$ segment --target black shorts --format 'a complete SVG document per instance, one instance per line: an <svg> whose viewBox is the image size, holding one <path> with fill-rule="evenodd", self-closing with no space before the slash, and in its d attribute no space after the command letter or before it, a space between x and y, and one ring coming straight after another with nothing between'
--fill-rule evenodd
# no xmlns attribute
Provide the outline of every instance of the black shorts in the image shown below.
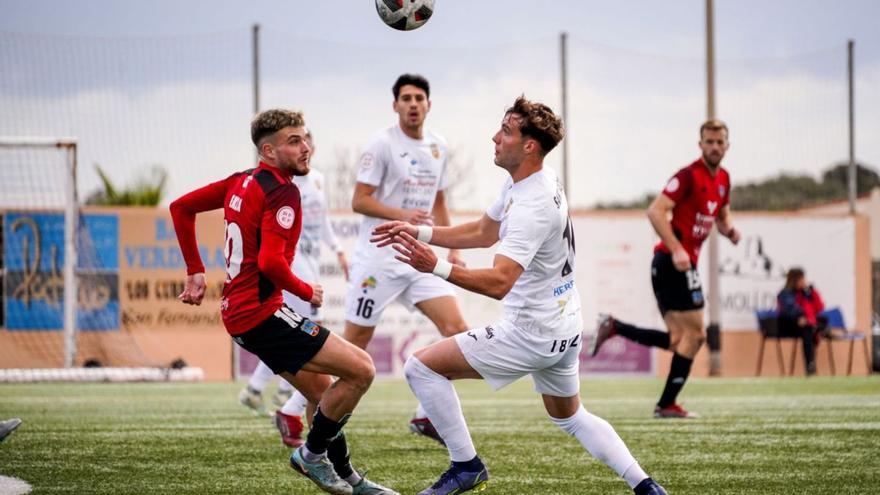
<svg viewBox="0 0 880 495"><path fill-rule="evenodd" d="M277 375L285 371L295 374L318 353L330 335L330 331L305 317L300 315L285 305L261 323L247 332L233 336L233 340L245 349L255 355Z"/></svg>
<svg viewBox="0 0 880 495"><path fill-rule="evenodd" d="M660 313L664 316L667 311L686 311L704 308L704 300L700 278L698 271L694 268L686 272L681 272L675 268L670 254L658 251L654 256L651 267L652 285Z"/></svg>

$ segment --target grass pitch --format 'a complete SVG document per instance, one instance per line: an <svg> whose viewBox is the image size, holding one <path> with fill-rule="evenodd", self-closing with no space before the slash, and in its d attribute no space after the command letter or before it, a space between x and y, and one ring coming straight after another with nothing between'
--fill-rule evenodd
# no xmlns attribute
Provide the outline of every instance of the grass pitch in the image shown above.
<svg viewBox="0 0 880 495"><path fill-rule="evenodd" d="M0 447L0 475L22 478L33 486L33 493L108 494L306 494L321 493L287 465L288 452L268 418L256 418L236 403L241 384L0 384L0 419L17 416L25 421ZM880 481L880 378L793 378L789 379L691 380L681 397L687 407L703 414L702 420L653 420L650 414L663 382L657 380L585 380L582 392L588 410L607 419L615 427L645 469L673 494L872 494ZM456 383L476 445L492 476L486 494L631 494L625 483L549 422L527 379L494 394L483 382ZM410 495L430 485L448 464L446 451L429 440L408 434L406 426L416 402L403 382L376 382L347 426L355 467L369 469L370 478Z"/></svg>

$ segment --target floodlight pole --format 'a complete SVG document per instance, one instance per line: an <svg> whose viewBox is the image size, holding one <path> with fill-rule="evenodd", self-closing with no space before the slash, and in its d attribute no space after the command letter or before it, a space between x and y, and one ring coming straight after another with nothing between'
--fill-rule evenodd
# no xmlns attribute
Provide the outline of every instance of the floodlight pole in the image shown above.
<svg viewBox="0 0 880 495"><path fill-rule="evenodd" d="M708 261L708 296L709 324L707 328L707 342L710 352L710 363L709 372L711 376L721 375L721 351L720 322L721 304L719 270L719 247L717 229L711 229L709 238ZM715 94L715 61L714 38L714 17L713 0L706 0L706 69L707 119L714 119L716 115Z"/></svg>
<svg viewBox="0 0 880 495"><path fill-rule="evenodd" d="M855 156L854 133L854 40L849 40L847 45L848 59L848 125L849 151L848 184L849 210L850 214L856 214L857 186L857 170Z"/></svg>
<svg viewBox="0 0 880 495"><path fill-rule="evenodd" d="M560 32L560 39L561 87L561 111L567 137L562 140L562 168L561 172L563 188L569 203L569 209L572 205L569 193L568 166L568 135L570 130L568 116L567 79L567 32Z"/></svg>

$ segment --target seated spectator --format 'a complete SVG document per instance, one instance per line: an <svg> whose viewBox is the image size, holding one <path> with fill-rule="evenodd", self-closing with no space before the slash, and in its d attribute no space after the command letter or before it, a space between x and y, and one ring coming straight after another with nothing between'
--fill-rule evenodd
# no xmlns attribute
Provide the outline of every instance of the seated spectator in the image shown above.
<svg viewBox="0 0 880 495"><path fill-rule="evenodd" d="M777 296L777 303L779 315L779 336L798 337L802 339L807 374L812 375L816 373L815 354L815 348L818 344L827 324L827 320L818 316L824 308L824 304L820 294L813 286L808 284L803 269L799 268L793 268L788 271L785 286Z"/></svg>

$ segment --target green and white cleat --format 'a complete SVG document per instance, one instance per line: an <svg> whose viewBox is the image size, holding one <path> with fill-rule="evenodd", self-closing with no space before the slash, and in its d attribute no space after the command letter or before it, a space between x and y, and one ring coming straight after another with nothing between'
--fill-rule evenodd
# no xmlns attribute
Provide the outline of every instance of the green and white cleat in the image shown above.
<svg viewBox="0 0 880 495"><path fill-rule="evenodd" d="M366 478L366 472L360 473L362 478L360 482L352 486L353 491L353 495L400 495L398 492L371 481Z"/></svg>
<svg viewBox="0 0 880 495"><path fill-rule="evenodd" d="M347 482L339 477L335 471L332 464L326 456L315 462L310 462L306 460L302 454L302 446L293 452L290 457L290 461L291 467L313 481L319 488L328 493L336 495L353 495L353 490L351 485Z"/></svg>

